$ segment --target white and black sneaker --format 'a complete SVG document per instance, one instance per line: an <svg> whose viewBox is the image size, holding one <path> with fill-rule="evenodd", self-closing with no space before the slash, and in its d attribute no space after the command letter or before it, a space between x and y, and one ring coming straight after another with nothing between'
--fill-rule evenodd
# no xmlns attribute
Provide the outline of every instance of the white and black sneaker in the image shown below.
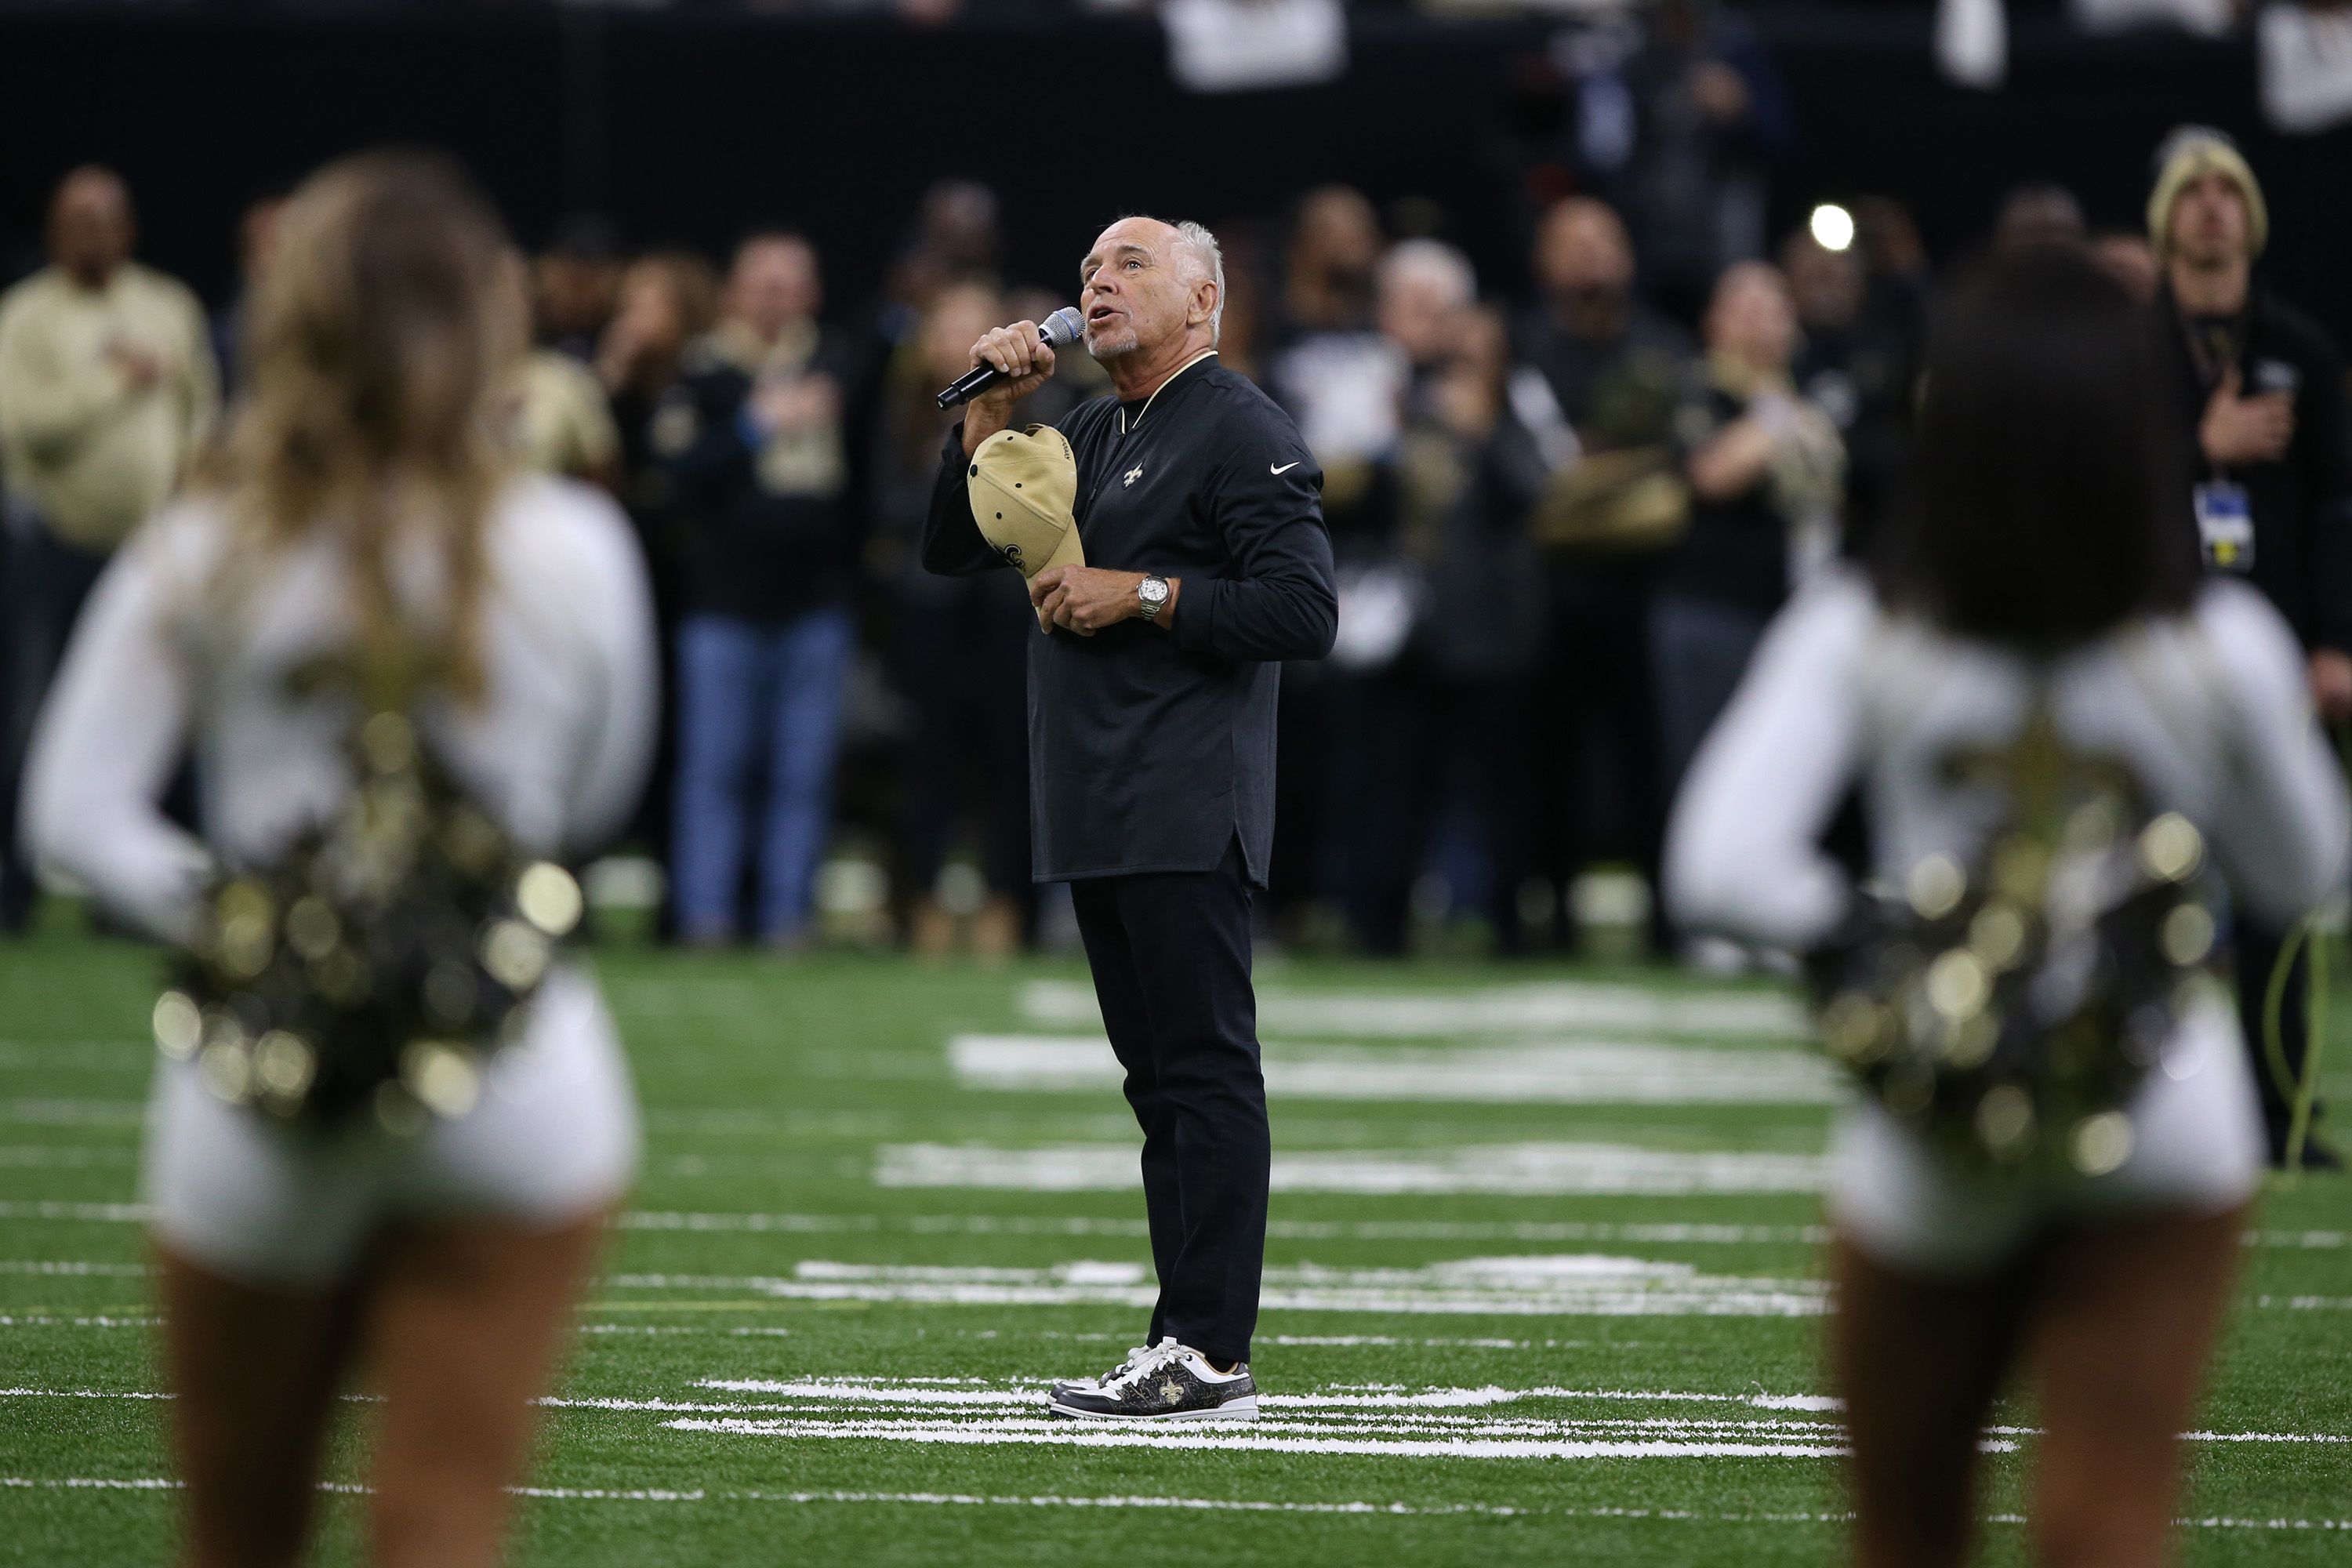
<svg viewBox="0 0 2352 1568"><path fill-rule="evenodd" d="M1171 1338L1132 1352L1128 1360L1098 1381L1056 1384L1048 1397L1048 1414L1058 1417L1118 1421L1234 1419L1253 1420L1258 1416L1258 1394L1247 1363L1236 1363L1230 1372L1220 1373L1198 1352Z"/></svg>
<svg viewBox="0 0 2352 1568"><path fill-rule="evenodd" d="M1107 1373L1098 1376L1055 1381L1051 1389L1051 1397L1058 1397L1069 1392L1097 1392L1105 1384L1124 1376L1138 1362L1151 1352L1152 1347L1148 1344L1130 1349L1122 1360Z"/></svg>

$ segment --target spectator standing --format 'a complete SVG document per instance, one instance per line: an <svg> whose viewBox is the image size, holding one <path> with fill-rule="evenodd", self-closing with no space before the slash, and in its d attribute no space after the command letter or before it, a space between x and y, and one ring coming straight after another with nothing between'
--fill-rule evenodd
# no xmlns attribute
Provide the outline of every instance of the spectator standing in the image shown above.
<svg viewBox="0 0 2352 1568"><path fill-rule="evenodd" d="M709 264L690 251L653 252L633 262L623 278L616 310L598 343L594 372L607 396L618 439L619 493L644 555L653 591L665 696L651 773L626 837L649 847L666 867L670 861L671 805L676 765L675 640L679 616L685 524L676 502L670 460L692 442L696 416L681 378L687 350L716 324L718 284Z"/></svg>
<svg viewBox="0 0 2352 1568"><path fill-rule="evenodd" d="M1847 552L1856 554L1901 452L1914 397L1916 349L1908 314L1874 306L1865 266L1856 249L1831 250L1807 231L1800 230L1782 246L1782 263L1794 302L1801 338L1792 374L1800 393L1836 424L1849 456L1843 524Z"/></svg>
<svg viewBox="0 0 2352 1568"><path fill-rule="evenodd" d="M0 928L19 928L29 910L34 885L16 847L15 796L31 728L81 605L115 548L180 483L217 412L218 384L205 315L184 286L131 259L136 226L129 192L121 178L105 168L83 167L69 173L57 189L48 221L49 266L0 296L0 470L5 477L8 689L5 722L5 837L0 858Z"/></svg>
<svg viewBox="0 0 2352 1568"><path fill-rule="evenodd" d="M2268 211L2253 173L2235 146L2218 132L2194 127L2176 132L2160 151L2148 211L2149 233L2164 271L2154 310L2169 349L2166 358L2199 474L2194 510L2208 568L2244 577L2278 608L2303 643L2313 705L2329 724L2352 721L2352 457L2346 425L2344 363L2325 330L2252 275L2267 237ZM2286 932L2249 920L2237 938L2241 1019L2255 1059L2272 1161L2283 1163L2287 1153L2292 1084L2300 1080L2306 1054L2305 964L2298 959L2288 971L2280 1018L2283 1061L2269 1061L2263 1025L2265 993L2284 949ZM2315 1142L2304 1150L2305 1163L2333 1168L2341 1157Z"/></svg>
<svg viewBox="0 0 2352 1568"><path fill-rule="evenodd" d="M277 248L278 224L286 198L273 195L258 198L247 206L238 224L239 287L236 298L214 316L212 323L213 344L225 392L233 394L241 388L244 374L240 347L247 317Z"/></svg>
<svg viewBox="0 0 2352 1568"><path fill-rule="evenodd" d="M1357 942L1375 952L1400 952L1405 943L1405 890L1416 870L1424 835L1408 818L1415 795L1412 759L1404 751L1415 681L1404 651L1420 615L1423 563L1407 556L1399 531L1397 467L1404 425L1423 384L1438 374L1475 302L1475 275L1465 257L1440 242L1419 238L1391 247L1376 268L1374 331L1360 339L1355 370L1294 394L1303 432L1328 474L1355 466L1373 476L1334 539L1339 603L1339 636L1320 684L1325 752L1315 874L1318 890L1336 900ZM1338 339L1326 338L1325 371L1336 368ZM1360 405L1342 425L1332 405L1344 400Z"/></svg>
<svg viewBox="0 0 2352 1568"><path fill-rule="evenodd" d="M1547 598L1526 518L1549 470L1533 437L1510 414L1508 331L1499 313L1475 306L1468 260L1433 241L1407 241L1382 268L1382 322L1412 365L1395 461L1398 558L1414 585L1411 637L1391 679L1391 692L1370 773L1357 781L1381 810L1365 825L1353 864L1360 878L1351 908L1363 945L1381 952L1404 947L1412 887L1425 868L1444 876L1451 910L1485 911L1500 926L1517 887L1496 868L1524 865L1527 825L1517 768L1528 745L1526 680L1543 647Z"/></svg>
<svg viewBox="0 0 2352 1568"><path fill-rule="evenodd" d="M1513 421L1572 505L1549 506L1529 522L1543 552L1548 634L1532 678L1531 706L1545 718L1517 752L1510 817L1526 825L1522 854L1496 863L1514 897L1504 900L1506 948L1544 943L1559 934L1563 907L1557 895L1581 865L1612 858L1654 867L1661 822L1648 615L1658 573L1687 510L1672 472L1671 420L1695 343L1687 331L1639 299L1633 242L1614 208L1588 196L1557 202L1539 225L1532 264L1540 297L1515 327L1517 367L1507 384ZM1550 886L1548 918L1523 920L1517 894L1540 874Z"/></svg>
<svg viewBox="0 0 2352 1568"><path fill-rule="evenodd" d="M2003 253L2037 245L2074 245L2087 243L2089 229L2078 198L2065 187L2050 182L2032 182L2018 186L2006 195L1996 215L1991 236L1992 249Z"/></svg>
<svg viewBox="0 0 2352 1568"><path fill-rule="evenodd" d="M2154 300L2161 279L2153 247L2142 232L2111 231L2097 235L2090 241L2094 258L2132 294L2133 298L2144 306Z"/></svg>
<svg viewBox="0 0 2352 1568"><path fill-rule="evenodd" d="M1586 78L1580 95L1582 151L1601 188L1620 195L1654 292L1673 313L1686 321L1696 315L1722 267L1765 253L1769 168L1784 155L1794 136L1788 94L1761 42L1744 21L1713 0L1662 0L1642 13L1640 39L1620 67Z"/></svg>
<svg viewBox="0 0 2352 1568"><path fill-rule="evenodd" d="M970 369L970 347L1004 318L1005 306L989 284L970 280L936 289L921 325L892 360L880 403L872 494L875 531L869 556L892 601L898 687L911 708L898 846L908 948L925 957L944 954L957 944L956 915L939 898L940 872L967 820L975 827L986 894L971 922L971 949L982 957L1003 957L1018 948L1031 894L1025 696L1027 644L1039 635L1024 584L1016 574L991 573L946 578L921 569L921 536L938 475L940 452L956 416L937 408L934 394ZM1076 404L1059 378L1038 389L1023 405L1024 422L1055 423Z"/></svg>
<svg viewBox="0 0 2352 1568"><path fill-rule="evenodd" d="M1843 467L1843 447L1832 420L1797 395L1790 381L1797 323L1786 279L1768 263L1743 263L1725 272L1705 321L1706 360L1675 418L1675 435L1692 499L1689 528L1663 579L1651 620L1664 786L1670 800L1702 739L1729 701L1769 621L1786 601L1795 576L1832 553Z"/></svg>
<svg viewBox="0 0 2352 1568"><path fill-rule="evenodd" d="M681 390L692 433L671 463L675 500L690 528L677 639L678 762L674 802L672 888L677 933L691 943L733 941L745 867L757 861L756 931L780 950L803 945L809 934L815 872L827 840L845 679L853 647L852 580L859 546L845 426L855 356L816 321L822 296L816 252L798 235L768 231L748 237L735 253L721 324L689 353Z"/></svg>
<svg viewBox="0 0 2352 1568"><path fill-rule="evenodd" d="M579 212L563 218L531 267L532 307L537 339L544 345L584 363L593 358L604 328L614 310L624 268L619 232L610 219L594 212Z"/></svg>
<svg viewBox="0 0 2352 1568"><path fill-rule="evenodd" d="M996 277L998 270L1000 204L988 185L969 179L947 178L927 187L918 205L914 232L891 268L875 327L884 342L894 346L909 341L922 327L933 299L941 289L964 279Z"/></svg>
<svg viewBox="0 0 2352 1568"><path fill-rule="evenodd" d="M623 279L616 310L599 342L594 368L610 402L620 446L623 497L651 567L666 629L674 618L681 547L668 459L677 456L692 439L696 421L682 379L688 349L711 329L717 318L718 285L709 265L690 251L667 250L648 254L631 264Z"/></svg>
<svg viewBox="0 0 2352 1568"><path fill-rule="evenodd" d="M1291 418L1325 474L1322 502L1343 600L1355 600L1341 619L1364 625L1363 572L1384 565L1392 545L1394 499L1389 461L1396 437L1404 370L1374 321L1375 274L1384 246L1378 217L1368 199L1351 187L1331 184L1302 197L1286 249L1278 308L1264 345L1265 385ZM1276 844L1269 900L1278 916L1294 917L1308 905L1341 899L1350 874L1329 859L1335 838L1323 824L1327 807L1348 780L1334 777L1329 758L1349 720L1345 710L1360 693L1345 689L1371 665L1373 675L1394 656L1400 638L1391 636L1384 647L1360 639L1329 661L1302 664L1280 688L1278 812L1288 826Z"/></svg>

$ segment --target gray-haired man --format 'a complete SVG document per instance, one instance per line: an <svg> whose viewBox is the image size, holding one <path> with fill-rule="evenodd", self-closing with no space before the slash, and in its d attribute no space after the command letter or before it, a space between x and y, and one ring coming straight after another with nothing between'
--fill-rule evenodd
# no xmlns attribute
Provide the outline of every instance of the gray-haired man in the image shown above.
<svg viewBox="0 0 2352 1568"><path fill-rule="evenodd" d="M1131 216L1102 232L1080 267L1086 347L1108 371L1116 395L1085 404L1059 422L1077 461L1076 519L1089 565L1052 567L1031 580L1032 598L1054 630L1030 646L1029 675L1034 872L1038 880L1069 880L1106 1026L1143 1134L1142 1173L1160 1296L1145 1344L1105 1378L1055 1385L1049 1407L1065 1415L1115 1419L1255 1416L1257 1401L1247 1366L1262 1271L1270 1147L1250 975L1250 894L1265 881L1272 838L1276 700L1280 660L1323 657L1334 639L1337 608L1318 467L1280 407L1214 357L1224 282L1216 241L1202 227ZM966 490L973 451L1012 421L1013 405L1053 374L1054 353L1028 321L989 332L971 353L1009 378L976 400L948 443L923 544L930 571L965 574L1005 563L982 535Z"/></svg>

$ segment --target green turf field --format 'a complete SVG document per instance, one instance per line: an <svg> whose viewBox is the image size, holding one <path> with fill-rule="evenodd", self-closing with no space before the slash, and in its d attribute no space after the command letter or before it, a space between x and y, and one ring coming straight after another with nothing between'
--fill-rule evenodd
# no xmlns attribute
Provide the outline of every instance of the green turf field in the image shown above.
<svg viewBox="0 0 2352 1568"><path fill-rule="evenodd" d="M795 963L615 952L600 961L648 1107L648 1159L550 1421L516 1555L524 1563L1607 1563L1747 1567L1832 1561L1839 1536L1838 1431L1821 1368L1816 1183L1830 1082L1796 1040L1784 995L1597 971L1289 963L1260 973L1276 1130L1276 1188L1256 1373L1273 1400L1256 1426L1142 1435L1036 1420L1043 1380L1106 1366L1140 1334L1150 1289L1129 1121L1076 963L990 971L844 957ZM164 1563L174 1514L162 1435L159 1389L133 1177L154 958L138 948L51 936L0 954L0 1560L62 1565ZM2338 1179L2268 1196L2193 1464L2182 1555L2191 1564L2352 1563L2352 1186ZM1988 1561L2018 1563L2030 1429L1993 1458ZM331 1500L328 1561L350 1561L358 1499ZM362 1472L365 1405L353 1404L334 1472ZM2352 1105L2352 1048L2336 1040L2332 1094Z"/></svg>

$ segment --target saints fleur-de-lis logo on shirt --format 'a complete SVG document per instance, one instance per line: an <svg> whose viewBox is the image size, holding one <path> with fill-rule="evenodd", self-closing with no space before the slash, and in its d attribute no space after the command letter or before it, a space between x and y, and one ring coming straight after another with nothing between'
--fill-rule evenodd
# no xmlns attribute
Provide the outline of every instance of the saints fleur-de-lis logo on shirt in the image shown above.
<svg viewBox="0 0 2352 1568"><path fill-rule="evenodd" d="M1144 468L1139 465L1123 475L1125 487L1130 487L1143 476Z"/></svg>

